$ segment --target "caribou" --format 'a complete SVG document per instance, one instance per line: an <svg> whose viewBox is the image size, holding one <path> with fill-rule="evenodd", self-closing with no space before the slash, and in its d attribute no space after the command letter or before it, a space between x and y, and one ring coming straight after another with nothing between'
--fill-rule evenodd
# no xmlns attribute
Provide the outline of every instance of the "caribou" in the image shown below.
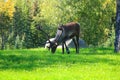
<svg viewBox="0 0 120 80"><path fill-rule="evenodd" d="M56 35L54 39L54 40L51 41L49 38L49 36L47 34L46 32L47 37L48 36L48 41L47 42L49 45L46 47L50 50L51 50L52 53L55 53L56 49L57 49L58 45L62 44L62 52L64 55L64 46L66 49L66 51L69 55L70 51L67 45L66 46L66 41L70 39L72 39L74 43L76 49L76 53L79 53L79 39L80 29L80 25L78 23L74 22L69 22L71 23L68 23L64 25L63 24L59 26L58 26ZM45 31L44 32L45 34Z"/></svg>

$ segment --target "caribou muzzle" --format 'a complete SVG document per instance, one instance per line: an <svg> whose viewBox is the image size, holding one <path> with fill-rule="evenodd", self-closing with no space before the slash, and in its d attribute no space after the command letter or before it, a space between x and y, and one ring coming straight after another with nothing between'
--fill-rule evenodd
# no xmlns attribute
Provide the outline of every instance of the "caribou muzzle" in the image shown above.
<svg viewBox="0 0 120 80"><path fill-rule="evenodd" d="M58 45L57 44L56 42L50 42L50 49L52 53L55 53L56 50Z"/></svg>

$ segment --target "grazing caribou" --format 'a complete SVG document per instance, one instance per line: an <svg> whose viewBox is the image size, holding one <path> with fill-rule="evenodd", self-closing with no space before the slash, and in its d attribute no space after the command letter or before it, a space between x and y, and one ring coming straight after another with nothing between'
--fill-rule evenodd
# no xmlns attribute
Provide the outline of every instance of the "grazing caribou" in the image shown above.
<svg viewBox="0 0 120 80"><path fill-rule="evenodd" d="M72 39L75 45L76 51L76 53L79 53L79 39L80 29L80 25L78 23L72 22L70 23L68 23L64 25L62 25L58 27L56 35L54 40L52 41L49 40L50 45L49 48L50 50L51 48L51 52L54 53L55 52L58 45L61 44L62 44L62 53L64 53L64 44L66 48L66 52L69 54L70 53L69 49L66 44L66 40L71 39Z"/></svg>
<svg viewBox="0 0 120 80"><path fill-rule="evenodd" d="M69 55L70 52L68 46L67 47L66 42L68 39L72 39L74 43L76 49L76 53L79 53L79 39L80 29L80 25L78 23L74 22L69 22L71 23L68 23L64 25L60 25L57 30L56 36L55 36L54 40L51 41L48 39L48 42L46 43L49 43L49 46L47 46L49 50L51 50L52 53L55 53L56 49L58 45L62 44L62 53L64 53L64 45L66 49L66 51ZM46 33L45 33L46 32L42 30L43 31L47 36L49 38L49 35ZM40 31L42 29L39 28Z"/></svg>

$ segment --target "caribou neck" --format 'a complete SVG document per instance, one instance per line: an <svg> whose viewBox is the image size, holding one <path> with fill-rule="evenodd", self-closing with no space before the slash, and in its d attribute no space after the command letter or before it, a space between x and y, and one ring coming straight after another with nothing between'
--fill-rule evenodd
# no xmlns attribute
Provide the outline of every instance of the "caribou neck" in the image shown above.
<svg viewBox="0 0 120 80"><path fill-rule="evenodd" d="M63 30L59 30L58 28L57 33L55 37L54 42L55 42L59 45L63 40L63 36L64 34Z"/></svg>

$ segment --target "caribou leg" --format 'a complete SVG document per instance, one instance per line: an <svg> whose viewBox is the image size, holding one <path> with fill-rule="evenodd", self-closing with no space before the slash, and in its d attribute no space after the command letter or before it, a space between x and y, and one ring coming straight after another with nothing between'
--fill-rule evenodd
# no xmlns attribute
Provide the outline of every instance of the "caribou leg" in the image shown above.
<svg viewBox="0 0 120 80"><path fill-rule="evenodd" d="M67 46L65 41L69 39L69 37L65 37L63 43L64 44L63 47L65 44L66 51L69 55L70 54L70 50L69 50L68 46Z"/></svg>
<svg viewBox="0 0 120 80"><path fill-rule="evenodd" d="M66 48L66 51L69 55L70 53L70 51L68 47L64 41L64 43Z"/></svg>
<svg viewBox="0 0 120 80"><path fill-rule="evenodd" d="M62 43L62 52L64 55L64 43Z"/></svg>
<svg viewBox="0 0 120 80"><path fill-rule="evenodd" d="M76 36L76 37L77 49L77 53L79 53L79 35Z"/></svg>
<svg viewBox="0 0 120 80"><path fill-rule="evenodd" d="M77 44L75 38L73 38L73 40L76 50L76 54L77 52Z"/></svg>

